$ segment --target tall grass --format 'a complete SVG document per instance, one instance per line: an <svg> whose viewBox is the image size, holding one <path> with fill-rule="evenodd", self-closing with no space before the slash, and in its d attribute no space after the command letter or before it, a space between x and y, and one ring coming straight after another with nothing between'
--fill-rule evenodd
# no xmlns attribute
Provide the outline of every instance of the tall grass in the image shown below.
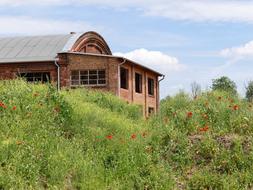
<svg viewBox="0 0 253 190"><path fill-rule="evenodd" d="M50 85L30 84L20 80L0 82L0 189L122 189L214 189L253 189L253 130L253 105L239 98L222 92L207 92L193 100L186 94L182 93L162 101L160 113L150 118L146 122L143 118L138 106L129 105L110 94L81 89L63 91L59 93Z"/></svg>
<svg viewBox="0 0 253 190"><path fill-rule="evenodd" d="M161 108L161 112L159 116L153 118L152 125L156 124L159 128L156 133L159 138L157 146L161 151L161 155L168 164L173 166L173 170L176 174L177 178L177 188L181 187L184 189L249 189L253 188L253 175L252 171L253 161L253 108L251 104L235 96L230 95L225 92L218 92L214 91L204 93L196 99L192 100L187 94L181 93L171 98L162 101Z"/></svg>
<svg viewBox="0 0 253 190"><path fill-rule="evenodd" d="M169 189L173 187L173 182L168 168L163 166L162 162L153 159L152 151L149 146L151 138L136 106L129 105L108 94L103 94L82 90L66 91L59 94L51 86L41 85L32 85L22 81L5 81L0 83L0 99L1 103L0 112L1 119L0 134L0 189Z"/></svg>

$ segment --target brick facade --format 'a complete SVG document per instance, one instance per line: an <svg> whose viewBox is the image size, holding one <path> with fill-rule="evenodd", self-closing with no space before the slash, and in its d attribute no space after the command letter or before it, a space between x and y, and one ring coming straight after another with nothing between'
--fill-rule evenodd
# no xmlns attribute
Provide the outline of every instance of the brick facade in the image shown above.
<svg viewBox="0 0 253 190"><path fill-rule="evenodd" d="M71 88L71 72L74 71L97 70L105 70L105 79L106 83L102 86L92 86L92 88L108 91L126 101L130 103L134 103L142 106L143 110L143 116L148 117L151 108L155 113L159 108L159 77L161 74L140 65L130 60L124 58L112 56L109 48L101 36L92 32L81 36L70 52L58 53L57 60L47 61L6 63L0 63L0 79L14 79L19 76L19 73L31 73L46 72L50 74L50 79L53 84L57 84L58 78L58 74L57 63L60 67L60 88ZM126 89L120 88L120 68L122 67L128 70L128 88ZM135 73L142 75L142 93L137 93L135 89ZM148 90L148 78L153 79L154 83L154 94L149 96ZM95 41L94 39L97 35L97 39Z"/></svg>

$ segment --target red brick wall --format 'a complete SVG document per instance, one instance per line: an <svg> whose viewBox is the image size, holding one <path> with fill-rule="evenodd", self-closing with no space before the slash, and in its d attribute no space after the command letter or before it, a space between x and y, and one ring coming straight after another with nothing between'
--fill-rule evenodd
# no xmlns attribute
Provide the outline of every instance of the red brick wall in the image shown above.
<svg viewBox="0 0 253 190"><path fill-rule="evenodd" d="M93 70L100 69L105 69L106 71L106 85L102 87L92 87L94 88L109 91L116 95L118 95L118 66L119 60L116 58L107 57L99 56L88 55L68 54L61 54L60 56L60 60L64 59L67 60L68 64L64 74L62 74L63 80L65 81L63 86L70 86L71 82L70 79L71 71L74 70L88 70L95 69ZM65 58L64 55L68 55Z"/></svg>
<svg viewBox="0 0 253 190"><path fill-rule="evenodd" d="M150 107L154 108L154 111L157 112L159 99L159 95L157 94L158 80L158 76L152 72L149 71L139 66L135 65L134 65L130 62L125 62L127 63L121 66L127 69L128 69L129 74L128 79L129 77L129 88L127 89L120 89L120 96L121 98L126 100L129 102L144 106L143 107L143 110L144 116L148 117L148 108ZM142 75L142 93L139 93L135 92L135 74L136 72ZM152 96L148 95L148 77L154 79L154 96Z"/></svg>
<svg viewBox="0 0 253 190"><path fill-rule="evenodd" d="M103 69L107 70L106 71L106 78L107 82L104 87L97 87L97 89L109 91L130 103L138 104L143 106L143 110L144 116L148 116L148 107L153 107L156 113L159 105L159 97L158 76L154 73L142 67L136 65L128 61L121 66L128 69L129 73L129 87L127 90L119 88L119 65L123 60L119 58L110 57L102 56L86 55L70 54L64 53L59 55L60 74L61 82L61 87L70 87L70 80L71 70ZM27 72L50 72L51 81L56 84L57 82L57 68L54 64L54 62L36 62L32 63L18 63L0 64L0 79L15 79L18 73ZM142 74L142 93L135 93L135 72ZM153 78L155 82L154 91L154 96L148 96L148 77Z"/></svg>
<svg viewBox="0 0 253 190"><path fill-rule="evenodd" d="M49 72L52 82L56 82L57 80L57 71L56 67L53 62L34 62L30 63L30 62L28 63L7 63L5 64L1 63L0 66L0 79L14 79L17 77L18 73L33 72Z"/></svg>

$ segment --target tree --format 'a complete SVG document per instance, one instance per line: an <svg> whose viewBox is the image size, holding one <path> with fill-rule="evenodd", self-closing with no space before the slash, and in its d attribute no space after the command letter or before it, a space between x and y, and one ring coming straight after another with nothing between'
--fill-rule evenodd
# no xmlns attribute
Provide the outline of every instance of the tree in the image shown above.
<svg viewBox="0 0 253 190"><path fill-rule="evenodd" d="M249 102L252 102L253 100L253 81L249 81L251 82L248 82L248 86L246 88L246 97Z"/></svg>
<svg viewBox="0 0 253 190"><path fill-rule="evenodd" d="M201 88L200 84L196 83L198 82L193 82L191 85L192 98L193 97L195 100L201 93Z"/></svg>
<svg viewBox="0 0 253 190"><path fill-rule="evenodd" d="M213 79L212 86L212 90L216 90L225 91L230 93L234 95L237 95L237 87L234 81L233 81L229 78L225 76L223 76L217 79Z"/></svg>

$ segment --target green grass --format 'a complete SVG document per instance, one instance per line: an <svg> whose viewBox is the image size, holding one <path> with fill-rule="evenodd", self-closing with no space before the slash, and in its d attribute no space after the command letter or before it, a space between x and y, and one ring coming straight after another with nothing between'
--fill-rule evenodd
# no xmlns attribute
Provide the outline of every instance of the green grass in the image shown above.
<svg viewBox="0 0 253 190"><path fill-rule="evenodd" d="M63 91L59 93L51 86L38 84L32 85L20 80L15 81L0 81L0 190L13 189L111 189L162 189L253 189L253 109L252 105L241 99L222 92L208 92L193 100L186 95L182 93L161 102L161 112L146 121L142 118L139 106L127 104L110 94L80 89Z"/></svg>

